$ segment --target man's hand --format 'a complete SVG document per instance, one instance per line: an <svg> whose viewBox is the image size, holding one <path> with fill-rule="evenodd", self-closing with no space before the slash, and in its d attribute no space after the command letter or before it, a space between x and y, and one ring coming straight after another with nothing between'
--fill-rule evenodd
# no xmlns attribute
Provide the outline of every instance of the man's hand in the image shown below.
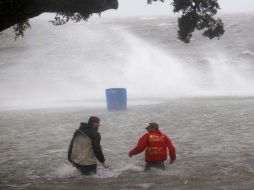
<svg viewBox="0 0 254 190"><path fill-rule="evenodd" d="M79 168L78 164L77 164L73 162L72 161L72 166L77 168L78 170Z"/></svg>
<svg viewBox="0 0 254 190"><path fill-rule="evenodd" d="M130 151L128 154L129 157L132 157L132 155Z"/></svg>
<svg viewBox="0 0 254 190"><path fill-rule="evenodd" d="M104 162L103 164L102 162L103 167L105 168L109 168L109 165L108 164Z"/></svg>

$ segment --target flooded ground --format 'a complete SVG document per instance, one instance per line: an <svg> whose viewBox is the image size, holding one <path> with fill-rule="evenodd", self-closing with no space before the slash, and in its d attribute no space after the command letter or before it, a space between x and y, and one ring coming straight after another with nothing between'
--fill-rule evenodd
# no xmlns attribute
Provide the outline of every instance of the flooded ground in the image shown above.
<svg viewBox="0 0 254 190"><path fill-rule="evenodd" d="M252 190L254 186L254 126L254 99L248 98L203 98L197 99L172 100L161 104L129 106L128 111L118 112L109 112L102 108L91 109L79 107L52 109L16 110L2 110L0 114L0 189L40 189L47 190L66 189L70 190L83 189L117 189L178 189L198 190L209 189ZM67 149L74 130L78 127L80 121L86 121L92 114L101 117L101 125L102 145L106 159L110 166L109 170L99 166L98 174L88 177L80 175L67 161ZM129 158L127 153L136 143L139 138L145 132L145 128L150 121L158 122L161 130L171 138L176 147L177 159L173 165L166 164L166 171L153 170L149 172L143 172L144 163L142 154Z"/></svg>

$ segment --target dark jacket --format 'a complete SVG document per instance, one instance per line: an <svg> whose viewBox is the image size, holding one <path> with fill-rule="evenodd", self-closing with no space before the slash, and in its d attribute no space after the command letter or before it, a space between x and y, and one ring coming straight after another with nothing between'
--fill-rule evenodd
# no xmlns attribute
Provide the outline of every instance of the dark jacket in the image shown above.
<svg viewBox="0 0 254 190"><path fill-rule="evenodd" d="M101 144L100 146L101 137L100 133L95 129L94 129L86 123L81 122L80 125L79 129L77 129L74 133L73 137L70 143L68 153L68 159L71 163L72 162L71 157L73 142L74 138L80 133L84 133L89 137L91 138L92 147L95 155L98 161L102 163L106 162L105 161L104 155L102 151Z"/></svg>

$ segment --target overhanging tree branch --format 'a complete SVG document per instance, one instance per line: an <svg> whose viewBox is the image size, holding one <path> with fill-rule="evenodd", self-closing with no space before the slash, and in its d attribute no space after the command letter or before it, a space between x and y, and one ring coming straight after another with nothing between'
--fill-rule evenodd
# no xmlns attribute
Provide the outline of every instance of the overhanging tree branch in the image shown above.
<svg viewBox="0 0 254 190"><path fill-rule="evenodd" d="M32 18L46 12L57 13L54 20L50 21L55 25L61 25L71 20L78 22L82 20L86 20L94 13L100 13L109 9L117 9L118 5L118 0L0 0L0 31L15 25L14 29L16 36L24 36L24 30L30 27L28 19ZM178 21L178 39L186 43L189 43L193 32L196 30L203 30L203 36L208 37L211 39L220 37L225 33L222 20L213 18L219 8L218 0L172 0L173 12L182 14ZM164 2L164 0L147 0L147 5L157 1Z"/></svg>
<svg viewBox="0 0 254 190"><path fill-rule="evenodd" d="M118 9L118 0L0 0L0 32L16 24L21 23L27 22L28 24L28 19L35 17L45 12L50 13L58 13L69 16L72 15L72 16L76 15L76 16L75 18L79 19L77 16L79 14L84 20L94 13L100 13L106 10L111 9Z"/></svg>

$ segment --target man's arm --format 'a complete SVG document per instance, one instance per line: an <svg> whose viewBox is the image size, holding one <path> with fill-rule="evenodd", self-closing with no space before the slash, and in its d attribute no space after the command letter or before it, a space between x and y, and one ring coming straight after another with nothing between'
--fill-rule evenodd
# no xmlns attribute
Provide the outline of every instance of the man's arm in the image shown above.
<svg viewBox="0 0 254 190"><path fill-rule="evenodd" d="M141 137L138 142L137 146L135 147L131 150L130 150L128 155L129 155L130 158L132 155L135 155L144 151L147 146L148 134L147 132L146 134Z"/></svg>
<svg viewBox="0 0 254 190"><path fill-rule="evenodd" d="M176 160L176 153L175 148L171 140L166 136L165 135L166 139L166 144L168 148L171 161L169 162L172 163L173 163L174 160Z"/></svg>
<svg viewBox="0 0 254 190"><path fill-rule="evenodd" d="M96 157L99 162L103 163L105 162L105 158L103 153L102 150L100 143L101 139L101 135L97 132L93 135L92 140L92 146L94 153Z"/></svg>

